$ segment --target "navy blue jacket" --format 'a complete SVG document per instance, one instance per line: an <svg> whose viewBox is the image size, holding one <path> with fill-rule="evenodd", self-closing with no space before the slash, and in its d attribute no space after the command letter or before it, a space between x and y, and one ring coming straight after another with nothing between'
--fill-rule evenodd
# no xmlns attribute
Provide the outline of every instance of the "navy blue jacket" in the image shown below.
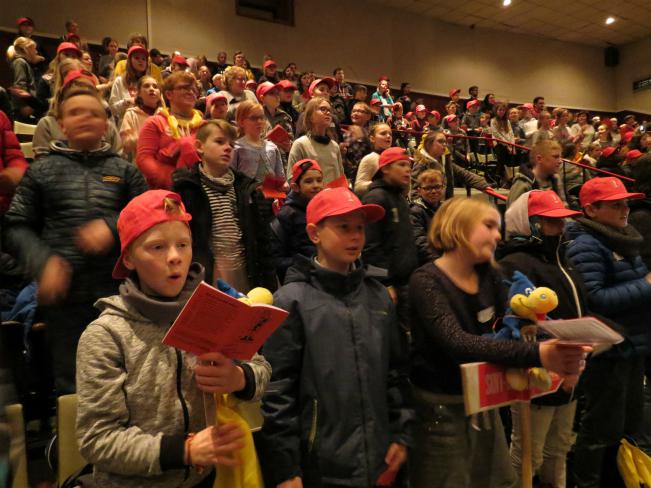
<svg viewBox="0 0 651 488"><path fill-rule="evenodd" d="M567 250L567 257L581 274L587 290L589 308L619 324L627 337L634 346L638 354L646 354L650 342L650 326L647 308L651 300L651 286L646 278L648 271L642 260L639 251L643 239L631 225L622 231L601 225L584 217L567 226L567 235L570 240Z"/></svg>
<svg viewBox="0 0 651 488"><path fill-rule="evenodd" d="M359 266L346 275L322 268L312 260L299 256L287 273L286 284L274 294L274 305L288 311L289 317L271 336L263 346L263 354L272 366L272 377L262 401L263 426L260 436L264 454L261 458L273 486L296 476L303 477L303 486L332 486L371 487L385 468L384 458L391 442L411 445L411 427L415 414L409 406L409 388L407 372L407 347L401 341L394 307L385 288L368 274L371 269Z"/></svg>
<svg viewBox="0 0 651 488"><path fill-rule="evenodd" d="M271 251L279 280L283 283L287 269L294 263L294 256L299 254L311 258L315 253L315 245L309 240L306 230L306 208L309 201L296 192L289 192L284 205L271 223Z"/></svg>

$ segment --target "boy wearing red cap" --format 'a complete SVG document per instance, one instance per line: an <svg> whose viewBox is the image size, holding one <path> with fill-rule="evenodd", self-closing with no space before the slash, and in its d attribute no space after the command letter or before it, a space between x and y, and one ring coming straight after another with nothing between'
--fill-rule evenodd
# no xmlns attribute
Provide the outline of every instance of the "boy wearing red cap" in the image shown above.
<svg viewBox="0 0 651 488"><path fill-rule="evenodd" d="M260 398L270 375L269 364L257 354L249 361L233 361L218 352L209 352L197 357L162 344L165 334L204 276L202 265L192 262L192 236L188 224L193 218L185 209L179 195L166 190L151 190L133 199L120 214L117 224L121 246L121 254L113 270L113 278L126 280L120 285L119 294L99 300L96 305L101 311L101 316L91 323L81 337L77 358L78 405L77 416L77 434L80 452L94 467L93 476L96 486L120 488L149 486L164 487L210 487L214 478L212 464L232 465L232 452L242 447L243 432L233 423L206 427L203 394L234 393L236 397L245 400Z"/></svg>
<svg viewBox="0 0 651 488"><path fill-rule="evenodd" d="M589 361L581 382L587 399L575 450L575 478L579 487L617 486L609 477L615 465L615 455L622 437L634 434L640 430L643 410L644 357L650 352L650 331L648 315L648 305L651 299L651 276L640 255L643 238L628 222L629 209L627 201L644 197L643 193L629 193L622 182L616 177L597 177L584 183L578 196L585 215L569 226L567 234L571 240L566 255L582 276L588 291L588 306L593 310L616 322L622 329L625 341Z"/></svg>
<svg viewBox="0 0 651 488"><path fill-rule="evenodd" d="M313 159L303 159L293 164L291 190L282 207L271 224L271 252L274 259L276 270L279 280L283 283L287 269L293 264L294 258L298 254L308 257L312 257L315 251L314 244L310 241L305 229L306 225L306 209L309 201L323 189L323 176L322 171L317 161Z"/></svg>
<svg viewBox="0 0 651 488"><path fill-rule="evenodd" d="M309 203L306 210L307 234L318 250L316 257L309 259L299 255L288 272L285 285L274 294L274 304L290 312L286 321L268 340L263 350L273 369L271 382L263 399L263 415L265 420L261 434L264 468L272 486L283 488L342 486L371 487L393 478L405 461L411 440L412 411L408 406L407 380L404 369L405 351L401 346L393 305L384 287L372 278L372 268L363 267L358 259L364 246L366 226L383 218L384 210L378 204L363 205L346 187L322 190Z"/></svg>
<svg viewBox="0 0 651 488"><path fill-rule="evenodd" d="M364 203L380 205L385 211L384 218L366 227L367 237L363 255L364 261L387 271L387 277L382 280L388 288L392 298L398 307L398 317L404 330L409 330L406 292L408 281L412 273L418 266L418 253L410 217L410 208L405 196L410 186L412 159L403 148L393 147L383 151L380 157L378 167L368 191L363 197Z"/></svg>
<svg viewBox="0 0 651 488"><path fill-rule="evenodd" d="M460 128L459 123L459 117L454 114L443 117L448 129L443 132L453 136L458 136L450 139L450 147L452 151L453 162L463 167L467 167L469 162L468 159L470 152L469 140L465 136L467 135L466 131Z"/></svg>
<svg viewBox="0 0 651 488"><path fill-rule="evenodd" d="M546 286L554 290L558 298L558 306L550 315L552 319L571 319L591 314L587 310L588 297L580 274L567 263L565 256L567 242L562 237L564 229L564 219L581 215L582 213L568 209L558 195L551 190L533 190L522 195L510 206L505 215L507 241L499 245L497 251L500 267L506 280L511 280L515 271L523 272L536 287ZM573 426L577 404L573 394L575 383L565 380L558 392L533 400L531 410L531 439L533 472L538 472L542 486L566 487L566 457L573 443ZM514 424L511 436L511 460L517 475L521 475L523 440L520 435L520 409L518 405L510 407Z"/></svg>
<svg viewBox="0 0 651 488"><path fill-rule="evenodd" d="M47 326L47 340L52 355L56 389L58 394L75 392L75 370L74 355L79 337L85 328L98 315L92 304L99 298L114 293L117 288L110 275L111 263L115 261L117 236L116 223L120 211L132 198L146 190L145 180L134 166L116 156L102 139L107 127L106 111L96 93L88 89L77 88L66 95L60 106L59 121L68 143L53 143L51 154L33 163L18 186L5 219L5 240L8 252L17 258L31 276L38 281L38 303Z"/></svg>

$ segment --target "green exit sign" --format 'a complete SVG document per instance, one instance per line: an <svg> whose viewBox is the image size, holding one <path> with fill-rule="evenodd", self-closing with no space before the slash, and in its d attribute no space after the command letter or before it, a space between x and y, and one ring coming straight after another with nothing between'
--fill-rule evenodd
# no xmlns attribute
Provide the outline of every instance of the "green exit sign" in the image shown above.
<svg viewBox="0 0 651 488"><path fill-rule="evenodd" d="M651 88L651 77L645 79L636 81L633 82L633 91L637 91L646 89Z"/></svg>

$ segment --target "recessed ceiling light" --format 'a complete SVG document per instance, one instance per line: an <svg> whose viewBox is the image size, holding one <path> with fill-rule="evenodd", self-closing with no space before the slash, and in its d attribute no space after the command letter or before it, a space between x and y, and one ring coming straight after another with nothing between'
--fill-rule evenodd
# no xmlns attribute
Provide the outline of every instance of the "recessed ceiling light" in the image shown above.
<svg viewBox="0 0 651 488"><path fill-rule="evenodd" d="M503 0L503 2L502 2L504 7L507 7L511 5L512 1L513 0Z"/></svg>
<svg viewBox="0 0 651 488"><path fill-rule="evenodd" d="M605 20L605 24L608 25L613 24L615 22L615 18L611 16Z"/></svg>

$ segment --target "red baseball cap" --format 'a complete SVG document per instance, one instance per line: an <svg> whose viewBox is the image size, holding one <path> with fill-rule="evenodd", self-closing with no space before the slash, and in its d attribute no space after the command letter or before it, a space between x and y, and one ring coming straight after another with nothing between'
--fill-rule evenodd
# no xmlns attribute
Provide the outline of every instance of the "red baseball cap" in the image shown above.
<svg viewBox="0 0 651 488"><path fill-rule="evenodd" d="M303 159L296 162L292 167L292 182L297 183L301 176L305 173L310 170L316 170L322 173L322 169L316 160L312 159Z"/></svg>
<svg viewBox="0 0 651 488"><path fill-rule="evenodd" d="M220 93L212 93L206 97L206 112L209 113L212 105L219 100L224 100L222 101L227 102L227 97L224 95Z"/></svg>
<svg viewBox="0 0 651 488"><path fill-rule="evenodd" d="M143 46L138 44L135 44L130 47L128 51L127 56L130 57L134 54L138 52L148 57L148 53L147 49Z"/></svg>
<svg viewBox="0 0 651 488"><path fill-rule="evenodd" d="M73 81L80 78L86 79L92 82L93 86L97 85L99 83L97 77L91 73L86 70L76 69L78 70L72 70L66 74L63 82L63 86L66 86Z"/></svg>
<svg viewBox="0 0 651 488"><path fill-rule="evenodd" d="M180 55L175 55L172 59L171 63L185 66L189 66L187 60L184 56Z"/></svg>
<svg viewBox="0 0 651 488"><path fill-rule="evenodd" d="M427 111L426 105L420 104L416 106L415 109L416 112L422 112Z"/></svg>
<svg viewBox="0 0 651 488"><path fill-rule="evenodd" d="M436 117L439 120L441 120L441 115L437 110L433 110L429 112L429 115Z"/></svg>
<svg viewBox="0 0 651 488"><path fill-rule="evenodd" d="M292 82L288 80L285 79L280 81L277 85L278 86L282 89L286 89L297 90L297 89L296 85Z"/></svg>
<svg viewBox="0 0 651 488"><path fill-rule="evenodd" d="M469 109L474 106L478 106L482 103L479 100L475 99L468 101L466 105L467 109Z"/></svg>
<svg viewBox="0 0 651 488"><path fill-rule="evenodd" d="M460 93L461 91L462 90L458 88L454 88L449 90L449 96L451 97Z"/></svg>
<svg viewBox="0 0 651 488"><path fill-rule="evenodd" d="M581 212L571 210L566 208L563 202L557 194L552 190L534 190L529 192L528 203L528 216L538 216L556 218L563 218L581 215Z"/></svg>
<svg viewBox="0 0 651 488"><path fill-rule="evenodd" d="M444 118L445 121L449 123L453 121L457 120L458 116L454 114L450 114L445 117Z"/></svg>
<svg viewBox="0 0 651 488"><path fill-rule="evenodd" d="M623 134L621 138L624 143L627 143L631 141L634 135L634 133L635 132L631 131Z"/></svg>
<svg viewBox="0 0 651 488"><path fill-rule="evenodd" d="M257 82L254 80L247 80L245 84L245 88L251 90L255 90L257 86Z"/></svg>
<svg viewBox="0 0 651 488"><path fill-rule="evenodd" d="M633 150L629 151L628 151L626 155L626 159L632 160L640 157L644 154L642 152L636 149Z"/></svg>
<svg viewBox="0 0 651 488"><path fill-rule="evenodd" d="M272 66L277 66L277 64L275 61L271 60L267 60L263 65L264 70L265 69Z"/></svg>
<svg viewBox="0 0 651 488"><path fill-rule="evenodd" d="M390 81L389 77L386 75L381 75L378 80L379 81Z"/></svg>
<svg viewBox="0 0 651 488"><path fill-rule="evenodd" d="M532 111L534 110L534 107L532 103L525 103L521 105L521 108L524 109ZM476 102L479 103L479 101Z"/></svg>
<svg viewBox="0 0 651 488"><path fill-rule="evenodd" d="M405 114L405 118L410 119L414 116L413 112L408 112Z"/></svg>
<svg viewBox="0 0 651 488"><path fill-rule="evenodd" d="M69 50L73 50L77 52L80 57L82 53L80 49L76 44L69 42L63 42L61 43L60 43L57 49L57 54L59 54L64 51Z"/></svg>
<svg viewBox="0 0 651 488"><path fill-rule="evenodd" d="M132 199L121 211L117 223L117 227L121 245L121 254L113 270L112 275L114 279L124 279L131 273L125 266L123 261L126 250L138 237L151 228L158 224L170 221L188 222L193 218L187 212L180 196L176 193L166 190L149 190ZM180 213L169 212L166 208L165 199L171 199L179 203Z"/></svg>
<svg viewBox="0 0 651 488"><path fill-rule="evenodd" d="M317 224L325 218L344 215L358 210L362 210L364 214L366 223L372 223L382 219L385 214L384 208L380 205L372 204L363 205L357 196L347 188L343 187L337 187L333 188L326 188L313 197L307 206L306 213L306 224Z"/></svg>
<svg viewBox="0 0 651 488"><path fill-rule="evenodd" d="M279 85L266 81L258 85L256 89L256 96L259 101L262 101L262 98L269 92L274 89L279 89L280 87Z"/></svg>
<svg viewBox="0 0 651 488"><path fill-rule="evenodd" d="M398 147L390 147L382 152L379 159L378 170L377 168L376 173L383 167L397 161L403 160L414 161L409 155L404 148Z"/></svg>
<svg viewBox="0 0 651 488"><path fill-rule="evenodd" d="M602 152L602 157L608 157L612 155L615 151L615 148L611 146L604 148Z"/></svg>
<svg viewBox="0 0 651 488"><path fill-rule="evenodd" d="M629 193L620 179L616 177L595 177L584 183L579 193L580 206L585 207L590 204L600 201L612 201L628 199L638 199L646 197L644 193Z"/></svg>
<svg viewBox="0 0 651 488"><path fill-rule="evenodd" d="M382 101L380 99L376 98L372 98L370 102L370 104L371 106L376 105L382 105Z"/></svg>
<svg viewBox="0 0 651 488"><path fill-rule="evenodd" d="M24 24L29 24L33 26L34 26L34 22L31 18L27 17L20 17L22 18L18 18L16 22L17 26L23 25Z"/></svg>
<svg viewBox="0 0 651 488"><path fill-rule="evenodd" d="M309 87L308 92L309 96L312 97L315 89L318 85L322 83L326 83L327 84L329 89L331 89L336 85L336 81L334 78L330 77L326 77L318 79L317 79L312 82Z"/></svg>

